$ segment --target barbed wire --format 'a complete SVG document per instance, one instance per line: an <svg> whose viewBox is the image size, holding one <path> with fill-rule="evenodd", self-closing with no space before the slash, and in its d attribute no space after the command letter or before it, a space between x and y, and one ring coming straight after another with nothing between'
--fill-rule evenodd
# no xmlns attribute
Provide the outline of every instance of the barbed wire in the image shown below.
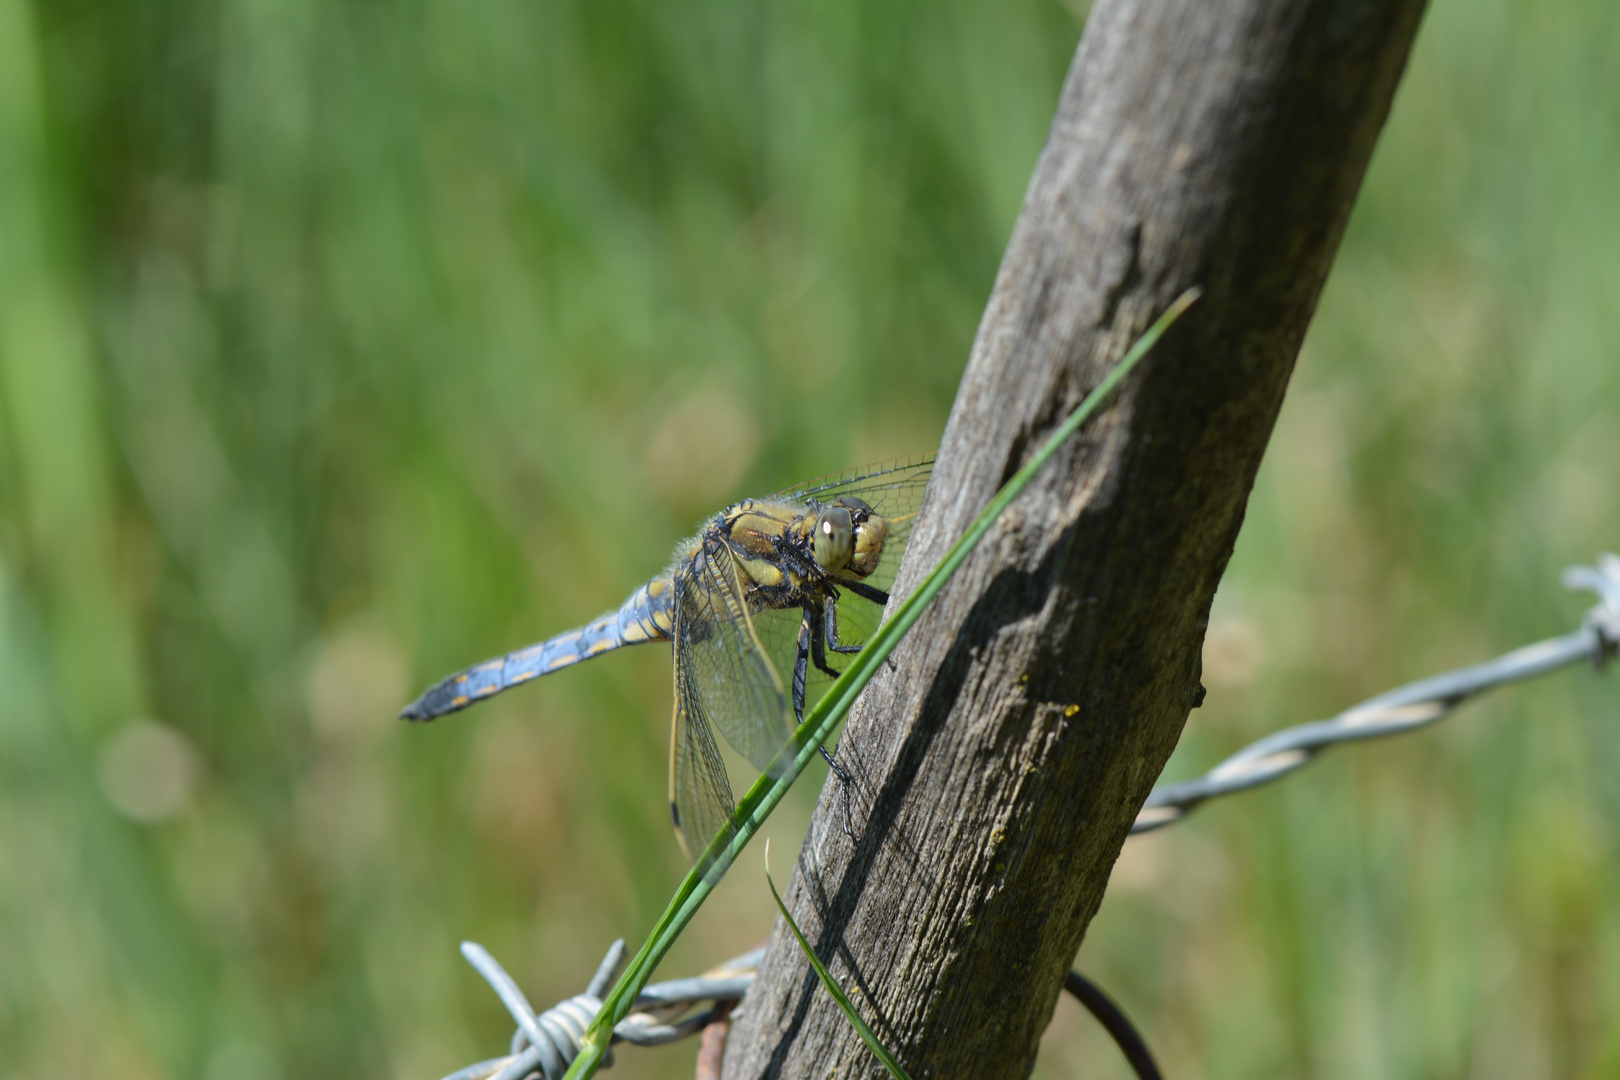
<svg viewBox="0 0 1620 1080"><path fill-rule="evenodd" d="M443 1080L520 1080L537 1074L545 1080L561 1080L580 1050L580 1041L600 1009L602 996L609 991L628 953L622 938L612 943L585 991L537 1015L516 982L486 950L474 942L462 942L461 953L494 989L517 1023L509 1055L466 1066ZM654 1047L679 1040L705 1028L717 1013L740 1001L752 983L765 950L762 945L699 976L645 986L629 1015L614 1028L614 1040ZM603 1061L604 1067L612 1065L611 1048ZM708 1002L710 1007L690 1013L692 1007Z"/></svg>
<svg viewBox="0 0 1620 1080"><path fill-rule="evenodd" d="M1149 832L1180 821L1194 808L1211 799L1271 783L1305 766L1330 745L1407 733L1434 723L1482 691L1548 673L1583 660L1600 670L1620 645L1620 557L1604 553L1593 566L1568 567L1561 576L1565 588L1595 592L1601 601L1588 612L1580 630L1515 650L1495 659L1411 683L1366 700L1328 719L1298 725L1270 734L1225 759L1200 778L1154 788L1132 826L1131 835Z"/></svg>
<svg viewBox="0 0 1620 1080"><path fill-rule="evenodd" d="M1256 741L1197 779L1156 787L1148 797L1131 830L1133 836L1175 824L1205 801L1268 784L1303 767L1330 745L1407 733L1432 724L1484 690L1542 675L1583 660L1600 670L1620 649L1620 557L1604 553L1593 566L1567 567L1561 579L1566 588L1593 592L1600 598L1576 632L1517 649L1493 660L1415 682L1373 697L1328 719L1289 727ZM579 1043L624 961L626 950L622 939L613 943L584 992L537 1015L516 983L480 945L464 941L460 951L495 990L517 1023L509 1055L470 1065L443 1080L560 1080L580 1050ZM614 1028L615 1040L653 1047L685 1038L725 1015L748 993L764 951L763 945L700 976L649 985L638 997L632 1012ZM1065 986L1103 1021L1142 1078L1159 1076L1146 1047L1117 1006L1078 973L1072 973Z"/></svg>

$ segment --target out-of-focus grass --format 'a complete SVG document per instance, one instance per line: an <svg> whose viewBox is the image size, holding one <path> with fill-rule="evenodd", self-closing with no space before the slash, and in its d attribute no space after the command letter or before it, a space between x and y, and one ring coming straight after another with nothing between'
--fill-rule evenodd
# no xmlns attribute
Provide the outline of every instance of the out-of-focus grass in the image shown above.
<svg viewBox="0 0 1620 1080"><path fill-rule="evenodd" d="M1075 13L1052 4L30 4L0 1L0 1073L153 1077L432 1076L496 1051L510 1025L453 950L462 936L483 940L542 1002L577 991L609 939L648 927L682 869L662 808L669 663L656 649L621 652L422 729L394 723L397 706L445 671L594 617L647 577L706 511L823 471L933 447L1080 27ZM1558 594L1556 568L1620 543L1614 439L1620 428L1620 200L1620 13L1601 3L1546 5L1443 2L1431 13L1298 372L1210 631L1207 706L1192 719L1172 773L1186 776L1256 734L1571 625L1584 603ZM1574 671L1499 695L1426 736L1340 752L1282 787L1205 809L1186 827L1131 843L1079 962L1123 999L1174 1076L1582 1076L1620 1072L1616 834L1615 682ZM681 973L753 944L773 918L768 894L730 880L668 966ZM1040 1075L1124 1075L1101 1035L1065 1001L1043 1050ZM615 1075L690 1075L691 1047L621 1053ZM812 791L776 830L791 851Z"/></svg>

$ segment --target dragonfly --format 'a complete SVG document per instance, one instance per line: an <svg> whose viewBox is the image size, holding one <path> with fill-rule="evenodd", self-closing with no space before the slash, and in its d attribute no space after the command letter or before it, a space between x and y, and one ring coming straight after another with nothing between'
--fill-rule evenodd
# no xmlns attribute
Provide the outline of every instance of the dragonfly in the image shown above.
<svg viewBox="0 0 1620 1080"><path fill-rule="evenodd" d="M400 717L423 722L463 709L499 692L626 646L668 641L673 648L674 698L669 767L669 807L678 842L689 860L696 862L714 837L734 829L734 800L715 732L763 774L791 739L806 710L838 674L828 655L856 654L880 622L935 459L931 454L851 470L797 485L769 497L733 503L705 522L698 534L679 545L669 568L637 589L620 607L581 627L458 672L436 683L403 710ZM825 757L848 791L849 775L823 747Z"/></svg>

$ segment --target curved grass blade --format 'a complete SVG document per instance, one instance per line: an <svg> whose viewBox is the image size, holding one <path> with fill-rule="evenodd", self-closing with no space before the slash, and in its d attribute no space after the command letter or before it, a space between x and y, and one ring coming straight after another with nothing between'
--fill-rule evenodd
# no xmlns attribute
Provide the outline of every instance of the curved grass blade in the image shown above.
<svg viewBox="0 0 1620 1080"><path fill-rule="evenodd" d="M1141 361L1174 321L1200 296L1196 287L1182 294L1144 333L1025 466L1008 481L941 561L878 629L811 710L770 769L756 780L733 813L734 832L724 831L713 839L676 891L645 942L625 970L582 1041L582 1050L564 1080L582 1080L593 1075L610 1043L614 1026L628 1014L637 994L728 867L755 834L847 712L865 685L1009 504L1023 490L1035 473L1094 412L1123 378Z"/></svg>
<svg viewBox="0 0 1620 1080"><path fill-rule="evenodd" d="M816 955L803 935L781 898L769 871L769 844L767 840L765 856L767 882L777 906L796 941L824 986L865 1043L895 1080L910 1080L901 1066L861 1017L844 991Z"/></svg>

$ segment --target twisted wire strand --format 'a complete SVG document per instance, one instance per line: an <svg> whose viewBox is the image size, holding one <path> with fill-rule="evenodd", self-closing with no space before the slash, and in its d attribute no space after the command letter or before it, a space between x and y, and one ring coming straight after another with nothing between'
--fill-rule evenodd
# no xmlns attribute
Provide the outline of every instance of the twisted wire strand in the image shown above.
<svg viewBox="0 0 1620 1080"><path fill-rule="evenodd" d="M1604 553L1593 566L1569 567L1561 577L1566 588L1595 592L1601 601L1589 611L1580 630L1515 650L1495 659L1411 683L1374 697L1325 720L1301 724L1270 734L1227 758L1200 778L1154 788L1131 828L1132 835L1149 832L1181 821L1189 812L1207 800L1271 783L1305 766L1323 750L1335 744L1400 734L1431 725L1483 690L1542 675L1584 659L1600 670L1620 645L1620 557Z"/></svg>
<svg viewBox="0 0 1620 1080"><path fill-rule="evenodd" d="M1603 553L1593 566L1567 567L1560 579L1568 589L1594 592L1599 598L1578 631L1520 648L1495 659L1402 686L1362 702L1329 719L1297 725L1268 735L1227 758L1200 778L1154 788L1131 830L1133 835L1175 824L1204 801L1270 783L1303 767L1330 745L1405 733L1431 725L1483 690L1542 675L1584 659L1599 671L1620 649L1620 557ZM538 1015L511 977L480 945L464 941L461 952L495 990L517 1023L509 1055L462 1068L443 1080L560 1080L580 1050L580 1041L624 961L626 950L622 938L611 946L585 991ZM638 997L633 1012L614 1028L615 1040L653 1047L685 1038L706 1026L722 1005L733 1006L745 996L764 953L763 946L723 964L704 975L648 985ZM1076 972L1064 984L1106 1025L1141 1078L1158 1076L1144 1044L1116 1005ZM711 1006L683 1016L692 1006L706 1002Z"/></svg>
<svg viewBox="0 0 1620 1080"><path fill-rule="evenodd" d="M463 942L460 952L495 991L517 1024L509 1055L473 1064L447 1076L443 1080L519 1080L536 1075L545 1080L560 1080L579 1053L582 1039L628 954L623 939L614 941L585 991L537 1014L515 981L487 951L474 942ZM614 1028L615 1040L646 1046L662 1045L688 1037L709 1024L719 1003L735 1004L747 992L764 951L763 946L724 963L704 975L649 985L638 995L633 1012ZM712 1001L711 1007L683 1016L693 1005ZM613 1064L610 1050L603 1067Z"/></svg>

